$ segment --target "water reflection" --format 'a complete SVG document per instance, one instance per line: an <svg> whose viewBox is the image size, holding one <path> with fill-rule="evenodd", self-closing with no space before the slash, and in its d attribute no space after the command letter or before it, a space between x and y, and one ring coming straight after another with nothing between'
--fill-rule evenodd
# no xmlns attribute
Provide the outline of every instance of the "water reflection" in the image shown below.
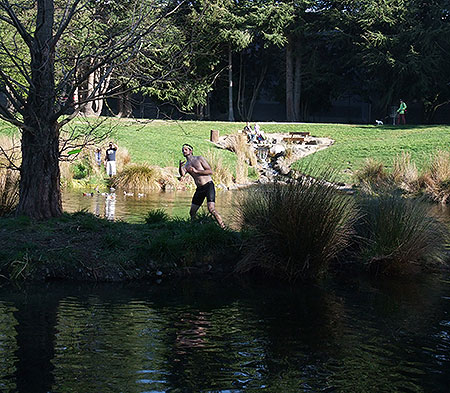
<svg viewBox="0 0 450 393"><path fill-rule="evenodd" d="M235 392L265 390L270 392L331 391L337 392L408 391L449 392L450 358L450 325L449 280L436 277L422 282L373 284L361 281L350 284L293 289L269 284L199 282L153 286L144 284L81 286L57 283L22 288L0 288L0 392L195 392L202 391Z"/></svg>
<svg viewBox="0 0 450 393"><path fill-rule="evenodd" d="M65 190L63 193L63 209L68 212L73 212L82 210L86 210L100 217L106 218L109 220L123 220L134 223L142 222L149 210L157 208L162 208L167 211L170 216L184 217L188 217L193 191L161 192L156 192L148 193L142 196L136 193L133 195L125 195L119 192L105 193L84 193L79 191ZM231 218L233 199L236 193L232 191L218 191L216 202L217 209L226 220L228 224ZM206 204L204 208L206 213Z"/></svg>

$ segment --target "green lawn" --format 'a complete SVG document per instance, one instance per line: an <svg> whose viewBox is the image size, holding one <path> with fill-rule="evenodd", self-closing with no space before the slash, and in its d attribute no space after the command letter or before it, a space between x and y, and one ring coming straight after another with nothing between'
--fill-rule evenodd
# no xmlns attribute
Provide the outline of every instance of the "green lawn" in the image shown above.
<svg viewBox="0 0 450 393"><path fill-rule="evenodd" d="M267 133L275 132L308 131L315 136L332 138L336 141L333 146L304 159L293 165L320 166L334 167L338 172L339 180L348 182L352 180L352 173L360 168L369 157L384 163L389 170L394 160L401 152L409 152L420 171L429 161L431 156L438 150L450 150L450 126L388 126L329 124L292 124L260 123L262 129ZM206 155L209 149L215 151L223 158L224 164L234 168L236 160L235 155L230 152L217 149L209 142L211 128L217 130L222 135L233 133L243 128L244 123L184 121L136 121L111 119L101 127L112 127L112 138L118 142L119 146L127 148L133 162L147 162L153 165L164 166L177 166L179 159L183 158L181 154L181 145L186 142L194 146L194 154ZM1 124L0 133L11 133L11 127Z"/></svg>

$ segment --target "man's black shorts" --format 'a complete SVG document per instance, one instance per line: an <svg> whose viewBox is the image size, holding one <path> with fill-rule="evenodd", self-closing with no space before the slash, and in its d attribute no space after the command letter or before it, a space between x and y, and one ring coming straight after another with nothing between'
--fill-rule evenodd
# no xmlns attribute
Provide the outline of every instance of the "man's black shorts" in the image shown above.
<svg viewBox="0 0 450 393"><path fill-rule="evenodd" d="M201 186L198 186L193 196L192 200L192 204L199 206L200 207L206 197L207 201L208 202L215 202L215 189L213 181L211 181Z"/></svg>

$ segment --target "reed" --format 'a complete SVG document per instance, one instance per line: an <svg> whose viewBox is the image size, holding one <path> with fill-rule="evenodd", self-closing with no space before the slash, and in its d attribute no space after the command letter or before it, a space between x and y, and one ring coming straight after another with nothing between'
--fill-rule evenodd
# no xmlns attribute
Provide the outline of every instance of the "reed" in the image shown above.
<svg viewBox="0 0 450 393"><path fill-rule="evenodd" d="M237 219L242 229L250 234L249 239L244 246L245 255L236 268L240 273L252 270L261 270L270 274L292 281L299 279L318 278L327 272L330 261L349 245L353 230L352 228L358 213L353 199L338 192L331 183L322 180L303 177L297 181L289 184L276 183L256 186L243 191L238 203L238 212Z"/></svg>
<svg viewBox="0 0 450 393"><path fill-rule="evenodd" d="M363 263L370 271L376 274L403 274L409 272L415 268L423 267L431 263L442 262L444 255L444 248L448 231L445 225L429 214L429 206L419 199L407 199L396 193L389 193L376 196L367 196L360 199L359 204L362 215L355 227L359 240L360 256Z"/></svg>

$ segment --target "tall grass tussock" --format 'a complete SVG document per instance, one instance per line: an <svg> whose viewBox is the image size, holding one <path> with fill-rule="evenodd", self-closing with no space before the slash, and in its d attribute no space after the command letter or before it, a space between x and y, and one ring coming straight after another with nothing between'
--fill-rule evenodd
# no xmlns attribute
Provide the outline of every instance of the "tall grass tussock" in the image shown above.
<svg viewBox="0 0 450 393"><path fill-rule="evenodd" d="M413 196L424 194L431 200L445 204L450 202L450 152L444 151L438 151L432 158L429 165L420 174L415 164L412 162L410 153L403 153L394 159L392 171L389 172L384 168L383 164L372 159L368 159L362 169L355 174L355 178L361 187L362 191L369 194L385 193L396 189Z"/></svg>
<svg viewBox="0 0 450 393"><path fill-rule="evenodd" d="M433 200L444 204L450 202L450 152L440 151L434 156L429 168L421 178L425 188L425 193Z"/></svg>
<svg viewBox="0 0 450 393"><path fill-rule="evenodd" d="M238 219L243 230L248 232L249 238L244 247L244 256L237 266L239 273L256 269L292 281L299 279L313 279L324 275L327 271L330 261L349 245L353 230L353 225L357 218L358 213L353 199L340 193L329 182L304 177L295 182L288 184L276 183L257 186L244 191L239 202Z"/></svg>
<svg viewBox="0 0 450 393"><path fill-rule="evenodd" d="M147 191L156 190L160 190L161 186L159 182L160 177L160 173L158 169L147 164L129 164L113 178L112 184L114 187L129 190Z"/></svg>
<svg viewBox="0 0 450 393"><path fill-rule="evenodd" d="M11 213L15 208L19 200L19 189L20 175L18 170L13 169L13 167L19 167L21 160L20 147L12 137L0 136L0 144L1 148L0 153L0 216L1 216Z"/></svg>
<svg viewBox="0 0 450 393"><path fill-rule="evenodd" d="M445 244L448 239L448 230L444 224L429 214L429 206L419 199L407 199L396 193L387 193L379 196L367 196L359 198L359 205L362 214L355 227L357 235L360 259L370 272L377 274L405 274L422 268L428 265L442 262L444 257L444 250Z"/></svg>
<svg viewBox="0 0 450 393"><path fill-rule="evenodd" d="M224 166L222 158L215 152L209 149L205 154L205 158L210 165L213 172L212 178L216 184L223 184L227 186L233 183L233 179L232 174L228 167Z"/></svg>

